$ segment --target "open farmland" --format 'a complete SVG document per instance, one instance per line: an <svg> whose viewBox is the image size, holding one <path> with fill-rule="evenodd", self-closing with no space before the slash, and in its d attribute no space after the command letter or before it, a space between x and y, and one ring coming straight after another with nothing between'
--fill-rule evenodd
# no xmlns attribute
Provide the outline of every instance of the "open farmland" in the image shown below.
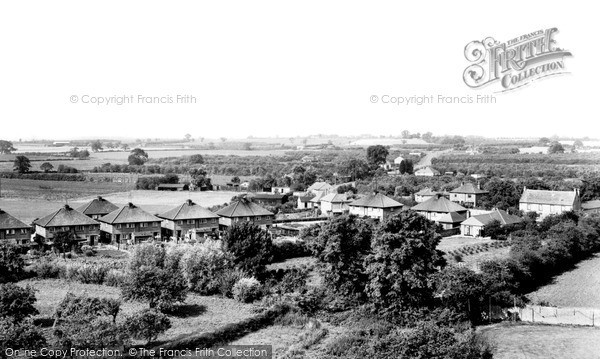
<svg viewBox="0 0 600 359"><path fill-rule="evenodd" d="M558 306L596 308L600 308L600 254L595 254L593 257L581 262L572 270L564 273L554 279L552 283L542 287L536 291L529 294L528 296L534 303L542 301Z"/></svg>
<svg viewBox="0 0 600 359"><path fill-rule="evenodd" d="M492 325L480 329L495 347L494 354L494 359L563 359L567 358L588 359L598 359L600 355L600 330L596 328L585 327L552 326L544 325Z"/></svg>
<svg viewBox="0 0 600 359"><path fill-rule="evenodd" d="M64 201L66 199L73 199L101 195L109 193L126 191L133 189L134 184L125 184L109 182L60 181L33 180L25 179L0 179L1 189L1 196L3 199L8 198L31 199L57 201Z"/></svg>

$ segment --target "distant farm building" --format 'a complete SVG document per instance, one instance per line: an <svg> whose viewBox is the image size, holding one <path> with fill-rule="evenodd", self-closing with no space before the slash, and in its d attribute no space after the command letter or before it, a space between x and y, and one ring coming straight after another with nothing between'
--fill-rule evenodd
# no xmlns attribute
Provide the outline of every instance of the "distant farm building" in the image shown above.
<svg viewBox="0 0 600 359"><path fill-rule="evenodd" d="M417 176L429 177L438 176L440 175L440 172L430 167L426 167L415 171L414 175Z"/></svg>
<svg viewBox="0 0 600 359"><path fill-rule="evenodd" d="M159 184L157 188L157 190L162 191L184 191L189 190L189 186L186 184Z"/></svg>

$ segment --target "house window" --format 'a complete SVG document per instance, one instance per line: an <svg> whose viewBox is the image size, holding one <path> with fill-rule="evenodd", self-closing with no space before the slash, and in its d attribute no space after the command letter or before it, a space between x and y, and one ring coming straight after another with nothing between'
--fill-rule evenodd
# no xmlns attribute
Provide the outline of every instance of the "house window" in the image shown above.
<svg viewBox="0 0 600 359"><path fill-rule="evenodd" d="M127 223L126 226L128 228L135 228L135 224L133 223ZM142 227L144 227L144 223L142 223Z"/></svg>
<svg viewBox="0 0 600 359"><path fill-rule="evenodd" d="M541 211L543 210L543 205L541 204L538 205L538 210Z"/></svg>
<svg viewBox="0 0 600 359"><path fill-rule="evenodd" d="M529 203L527 203L527 211L531 211L531 204Z"/></svg>
<svg viewBox="0 0 600 359"><path fill-rule="evenodd" d="M181 225L185 223L184 222L183 220L179 220L177 223Z"/></svg>
<svg viewBox="0 0 600 359"><path fill-rule="evenodd" d="M187 224L195 224L195 221L192 219L188 219L187 222Z"/></svg>
<svg viewBox="0 0 600 359"><path fill-rule="evenodd" d="M21 234L27 234L27 229L21 229Z"/></svg>
<svg viewBox="0 0 600 359"><path fill-rule="evenodd" d="M472 194L471 196L470 194L466 197L471 198L472 198Z"/></svg>
<svg viewBox="0 0 600 359"><path fill-rule="evenodd" d="M148 227L149 225L149 223L144 223L146 222L142 223L141 222L141 227L144 228Z"/></svg>

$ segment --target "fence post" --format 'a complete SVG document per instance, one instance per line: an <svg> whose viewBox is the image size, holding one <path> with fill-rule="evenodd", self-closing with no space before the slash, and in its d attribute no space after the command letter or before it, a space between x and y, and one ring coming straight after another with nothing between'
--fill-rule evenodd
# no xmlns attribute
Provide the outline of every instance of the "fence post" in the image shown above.
<svg viewBox="0 0 600 359"><path fill-rule="evenodd" d="M531 308L532 314L532 322L535 322L534 317L534 308Z"/></svg>

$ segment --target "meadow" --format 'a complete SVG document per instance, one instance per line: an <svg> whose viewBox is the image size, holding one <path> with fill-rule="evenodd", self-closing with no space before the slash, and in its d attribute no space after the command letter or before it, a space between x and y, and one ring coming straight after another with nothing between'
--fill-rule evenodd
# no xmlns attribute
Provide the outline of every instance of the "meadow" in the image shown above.
<svg viewBox="0 0 600 359"><path fill-rule="evenodd" d="M555 278L551 283L540 288L536 291L528 294L529 299L534 303L545 302L557 306L593 308L600 308L600 254L595 254L594 256L577 264L575 268Z"/></svg>
<svg viewBox="0 0 600 359"><path fill-rule="evenodd" d="M586 327L553 326L547 325L522 325L500 324L478 328L480 332L486 336L494 346L494 359L562 359L566 358L589 359L599 359L600 347L600 330L596 328Z"/></svg>

